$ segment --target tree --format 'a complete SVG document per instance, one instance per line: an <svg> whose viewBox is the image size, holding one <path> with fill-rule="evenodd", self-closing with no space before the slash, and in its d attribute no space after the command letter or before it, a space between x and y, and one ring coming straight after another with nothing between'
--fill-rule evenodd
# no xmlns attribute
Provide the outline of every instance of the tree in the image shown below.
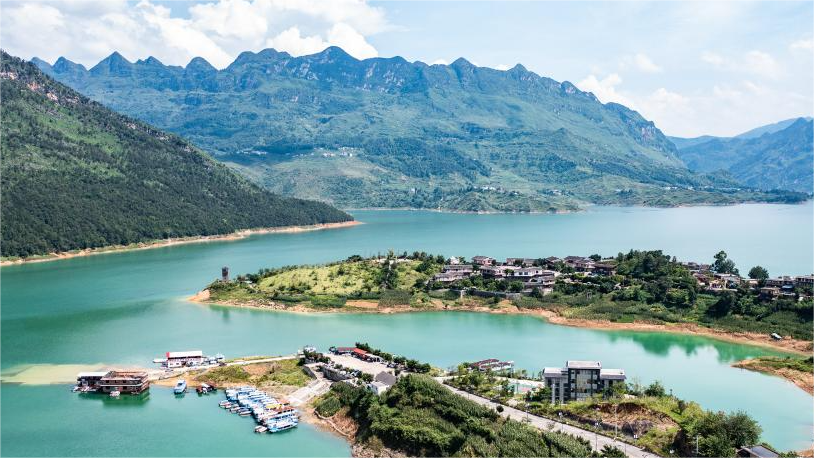
<svg viewBox="0 0 814 458"><path fill-rule="evenodd" d="M523 283L519 281L511 281L508 286L510 291L513 292L521 292L523 289Z"/></svg>
<svg viewBox="0 0 814 458"><path fill-rule="evenodd" d="M736 295L730 291L725 291L720 296L718 300L707 309L707 314L714 317L723 317L730 313L736 306L738 301Z"/></svg>
<svg viewBox="0 0 814 458"><path fill-rule="evenodd" d="M717 273L735 274L736 275L738 274L738 270L735 265L734 261L728 258L726 251L719 251L714 257L715 260L711 269Z"/></svg>
<svg viewBox="0 0 814 458"><path fill-rule="evenodd" d="M761 266L754 266L749 270L748 274L749 278L758 280L759 284L764 284L765 280L769 278L769 274L767 270Z"/></svg>
<svg viewBox="0 0 814 458"><path fill-rule="evenodd" d="M650 384L644 391L645 396L661 397L665 396L665 389L661 383L657 380Z"/></svg>
<svg viewBox="0 0 814 458"><path fill-rule="evenodd" d="M589 256L590 259L596 262L600 261L602 259L600 254L593 254Z"/></svg>
<svg viewBox="0 0 814 458"><path fill-rule="evenodd" d="M595 456L613 458L622 458L626 457L625 453L617 447L605 444L600 452L593 452L594 457Z"/></svg>

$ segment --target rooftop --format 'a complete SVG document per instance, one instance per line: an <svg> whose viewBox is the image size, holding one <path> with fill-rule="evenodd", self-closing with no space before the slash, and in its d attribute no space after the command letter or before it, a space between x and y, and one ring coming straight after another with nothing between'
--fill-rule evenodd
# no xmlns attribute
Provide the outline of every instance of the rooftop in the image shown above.
<svg viewBox="0 0 814 458"><path fill-rule="evenodd" d="M598 361L590 361L572 360L568 360L566 366L569 369L601 369L601 363Z"/></svg>
<svg viewBox="0 0 814 458"><path fill-rule="evenodd" d="M167 352L166 355L167 358L182 358L199 357L203 357L203 352L199 350L195 351L191 351L173 352Z"/></svg>

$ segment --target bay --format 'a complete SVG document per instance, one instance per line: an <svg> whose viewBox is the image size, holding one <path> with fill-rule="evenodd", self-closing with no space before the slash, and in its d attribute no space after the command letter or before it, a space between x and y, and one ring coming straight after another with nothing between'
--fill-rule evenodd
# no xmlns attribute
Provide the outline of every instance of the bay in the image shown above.
<svg viewBox="0 0 814 458"><path fill-rule="evenodd" d="M601 331L555 326L533 317L459 313L420 313L391 316L332 314L306 315L200 305L185 300L219 275L221 266L229 266L233 274L255 271L263 267L334 261L356 253L366 256L393 249L398 252L418 250L448 255L539 256L600 253L610 255L631 249L660 249L681 259L709 262L717 250L725 249L743 271L758 263L774 274L803 274L812 272L812 202L801 205L750 205L664 209L595 207L581 213L558 215L484 215L407 211L356 211L354 216L365 224L347 229L253 236L239 241L192 244L7 267L2 268L2 371L9 372L31 364L122 363L144 365L167 350L199 349L229 356L289 353L308 343L323 347L363 341L445 367L462 361L494 357L515 360L519 367L535 371L573 359L599 359L605 367L620 367L644 383L658 379L680 396L697 401L708 409L746 410L764 426L764 438L782 449L801 449L812 443L811 396L784 380L729 367L737 359L773 353L764 349L675 334ZM130 446L121 435L112 435L109 444L88 444L89 437L73 431L80 426L70 421L49 422L49 435L63 441L62 454L27 441L25 431L38 431L52 409L67 419L74 410L86 422L103 428L106 421L150 425L154 416L181 422L191 414L185 404L173 404L152 393L147 406L121 410L122 418L77 398L64 387L3 386L2 414L5 421L0 427L5 451L21 454L110 455ZM147 426L132 429L136 439L152 442L128 453L136 455L292 455L300 433L275 437L278 447L247 439L245 449L227 451L217 445L224 437L204 434L193 444L155 439L155 430ZM349 454L347 446L324 432L302 428L302 433L321 438L323 447L303 454ZM20 399L50 408L31 410ZM236 419L212 417L214 426Z"/></svg>

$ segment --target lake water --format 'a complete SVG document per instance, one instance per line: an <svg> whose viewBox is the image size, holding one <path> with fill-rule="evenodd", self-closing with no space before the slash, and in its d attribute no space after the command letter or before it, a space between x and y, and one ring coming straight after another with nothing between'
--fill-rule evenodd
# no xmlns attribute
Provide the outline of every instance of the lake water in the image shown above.
<svg viewBox="0 0 814 458"><path fill-rule="evenodd" d="M449 255L534 256L600 253L610 255L631 249L661 249L682 259L708 261L722 248L743 270L760 263L773 274L800 274L812 272L812 202L801 206L753 205L667 209L596 208L574 215L478 215L404 211L359 211L353 213L364 225L336 230L255 236L241 241L194 244L2 268L2 369L7 372L30 364L127 363L144 365L167 350L200 349L229 356L290 353L308 343L324 348L360 340L445 367L462 361L494 357L514 360L519 367L534 371L572 359L599 359L605 367L621 367L644 383L659 379L681 397L698 401L707 409L746 410L762 423L765 440L783 449L802 449L812 442L812 397L784 380L729 367L732 362L769 351L696 337L654 333L612 332L553 326L537 318L453 312L395 315L303 315L200 305L183 300L217 277L225 264L236 274L271 266L332 261L354 254L418 250ZM337 455L348 456L349 448L335 437L304 425L286 434L257 438L246 424L214 407L214 401L190 396L178 401L156 388L146 402L113 404L102 400L79 398L64 386L3 386L1 431L4 454L25 455ZM202 432L188 440L171 439L167 430Z"/></svg>

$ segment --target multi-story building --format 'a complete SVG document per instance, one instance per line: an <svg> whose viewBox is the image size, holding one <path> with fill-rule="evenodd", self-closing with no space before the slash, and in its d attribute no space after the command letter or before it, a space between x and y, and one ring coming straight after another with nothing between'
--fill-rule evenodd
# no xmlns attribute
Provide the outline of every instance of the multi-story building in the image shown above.
<svg viewBox="0 0 814 458"><path fill-rule="evenodd" d="M139 394L148 389L150 385L148 373L140 371L110 371L103 377L99 379L98 386L103 393L109 393L117 391L123 394Z"/></svg>
<svg viewBox="0 0 814 458"><path fill-rule="evenodd" d="M626 377L623 369L602 369L600 361L575 361L567 361L565 368L546 367L541 374L546 386L551 389L551 403L586 399L598 394L604 393L615 384L624 382Z"/></svg>
<svg viewBox="0 0 814 458"><path fill-rule="evenodd" d="M490 257L484 256L474 256L472 259L473 263L482 266L490 266L495 265L496 261L495 259Z"/></svg>

